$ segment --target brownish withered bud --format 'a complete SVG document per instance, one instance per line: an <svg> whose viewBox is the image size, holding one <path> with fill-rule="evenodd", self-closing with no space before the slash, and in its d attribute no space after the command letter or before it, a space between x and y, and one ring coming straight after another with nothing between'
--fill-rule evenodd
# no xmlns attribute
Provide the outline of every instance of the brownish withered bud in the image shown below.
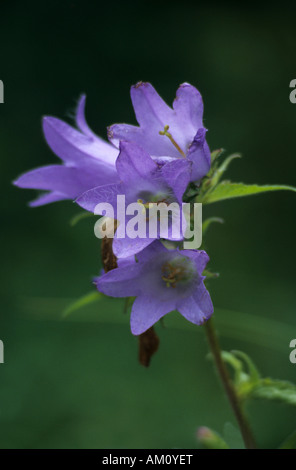
<svg viewBox="0 0 296 470"><path fill-rule="evenodd" d="M116 268L117 266L117 259L113 252L112 248L112 244L113 240L114 239L106 237L102 239L101 250L103 267L105 272L109 272L111 270Z"/></svg>
<svg viewBox="0 0 296 470"><path fill-rule="evenodd" d="M153 326L146 331L140 335L139 336L139 361L143 366L148 367L150 363L152 355L158 350L159 344L159 339L156 333L155 332Z"/></svg>

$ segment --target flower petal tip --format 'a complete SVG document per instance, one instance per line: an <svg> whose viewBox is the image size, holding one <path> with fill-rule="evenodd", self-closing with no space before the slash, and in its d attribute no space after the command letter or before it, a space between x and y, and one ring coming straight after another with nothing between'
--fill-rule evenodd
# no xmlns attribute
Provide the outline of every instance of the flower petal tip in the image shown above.
<svg viewBox="0 0 296 470"><path fill-rule="evenodd" d="M138 81L140 82L138 82L134 85L132 85L131 89L137 89L142 87L146 87L150 85L148 82Z"/></svg>

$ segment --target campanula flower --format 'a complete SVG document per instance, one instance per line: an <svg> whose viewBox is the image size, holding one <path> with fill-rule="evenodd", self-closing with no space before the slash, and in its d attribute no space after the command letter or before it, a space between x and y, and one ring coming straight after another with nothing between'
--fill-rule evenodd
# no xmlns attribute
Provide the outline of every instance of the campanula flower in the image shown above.
<svg viewBox="0 0 296 470"><path fill-rule="evenodd" d="M120 182L96 187L87 191L77 198L76 202L86 210L105 215L105 203L111 204L114 211L114 217L120 222L113 243L113 251L117 257L127 257L137 253L158 238L165 238L173 240L183 240L182 225L186 229L186 224L182 212L182 197L189 180L188 162L181 165L176 164L174 173L169 166L161 167L152 159L148 153L135 143L121 142L119 155L116 161L116 168ZM128 236L120 236L120 224L127 224L130 218L126 217L126 207L132 203L137 203L141 206L137 208L140 218L142 215L145 232L142 238L132 238ZM166 231L165 221L160 217L159 230L154 236L149 236L149 222L151 225L149 207L161 203L167 207L173 202L177 202L175 211L171 216L169 230ZM120 214L117 205L117 196L124 196L124 209ZM98 209L98 204L102 204L101 209Z"/></svg>
<svg viewBox="0 0 296 470"><path fill-rule="evenodd" d="M118 260L118 267L99 277L95 281L98 290L106 295L113 297L136 297L132 308L130 321L132 334L137 335L142 334L165 315L173 310L177 310L189 321L199 326L209 319L213 312L213 305L209 294L203 282L205 278L202 274L209 259L208 255L204 251L190 250L167 250L160 241L156 241L138 254L136 258L132 257L124 260Z"/></svg>
<svg viewBox="0 0 296 470"><path fill-rule="evenodd" d="M76 115L76 129L64 122L54 117L47 116L43 118L43 130L46 141L55 154L62 160L63 164L45 166L30 171L22 175L14 182L17 187L47 191L36 200L31 202L30 206L38 206L65 199L74 199L80 194L107 181L111 183L118 180L115 168L115 163L118 153L117 148L94 134L88 126L84 115L85 103L85 94L79 100Z"/></svg>
<svg viewBox="0 0 296 470"><path fill-rule="evenodd" d="M189 161L191 165L190 181L198 181L207 174L210 168L211 160L209 148L205 138L206 130L203 125L203 103L201 95L196 88L187 83L183 83L177 91L172 109L164 102L150 83L140 82L131 88L131 97L136 117L140 127L124 124L116 124L109 127L108 132L109 140L118 147L120 140L134 142L142 146L156 161L164 163L169 162L173 166L178 161Z"/></svg>

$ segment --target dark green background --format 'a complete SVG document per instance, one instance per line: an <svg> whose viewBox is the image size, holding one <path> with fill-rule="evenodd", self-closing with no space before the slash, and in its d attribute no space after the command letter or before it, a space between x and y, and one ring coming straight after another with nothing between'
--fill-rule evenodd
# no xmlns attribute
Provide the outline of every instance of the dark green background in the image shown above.
<svg viewBox="0 0 296 470"><path fill-rule="evenodd" d="M80 210L72 202L64 202L30 210L26 204L36 194L14 188L10 181L26 170L58 161L47 146L41 132L41 115L50 114L69 121L80 93L87 93L87 118L92 128L101 136L106 136L106 126L115 122L135 123L128 88L139 80L150 81L170 104L179 84L187 80L201 91L205 104L205 123L211 148L223 147L229 152L242 151L244 159L234 162L227 176L235 181L296 185L296 106L289 102L289 83L296 75L295 47L296 43L295 11L284 7L260 6L236 7L228 3L222 5L181 2L79 2L74 0L61 2L0 2L0 76L5 86L5 104L0 105L1 205L1 294L0 337L5 345L5 364L0 364L0 448L66 447L87 448L188 448L197 446L195 434L199 425L208 425L221 432L226 421L235 422L209 360L202 328L189 327L183 318L168 319L166 329L158 328L162 346L148 371L137 364L137 340L130 334L128 316L122 316L122 301L104 301L74 314L61 322L61 313L68 303L91 290L91 280L100 270L99 245L93 234L93 221L89 219L72 228L68 221ZM295 193L278 192L249 198L218 203L204 209L204 216L215 215L225 218L225 223L211 228L206 243L211 260L211 269L221 273L221 278L210 284L222 346L226 349L242 349L249 353L265 375L296 381L296 366L289 362L289 341L296 337L295 298ZM274 447L295 429L296 412L280 404L251 403L248 410L260 447Z"/></svg>

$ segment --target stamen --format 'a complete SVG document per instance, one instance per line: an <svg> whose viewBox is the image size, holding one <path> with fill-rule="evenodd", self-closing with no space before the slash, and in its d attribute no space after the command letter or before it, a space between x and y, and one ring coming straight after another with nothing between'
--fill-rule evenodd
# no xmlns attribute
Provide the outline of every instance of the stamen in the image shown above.
<svg viewBox="0 0 296 470"><path fill-rule="evenodd" d="M146 209L148 209L152 208L154 204L158 204L156 203L152 203L150 202L144 203L142 199L138 199L137 202L139 204L143 206L142 211L143 215L144 214L146 213Z"/></svg>
<svg viewBox="0 0 296 470"><path fill-rule="evenodd" d="M171 263L166 263L162 268L163 275L162 278L165 282L166 283L166 287L169 287L176 288L177 283L183 279L185 273L184 272L184 267L175 267L170 264Z"/></svg>
<svg viewBox="0 0 296 470"><path fill-rule="evenodd" d="M165 125L163 131L159 131L159 135L164 135L168 137L171 142L183 157L186 158L186 156L182 149L181 148L168 131L169 129L169 125Z"/></svg>

